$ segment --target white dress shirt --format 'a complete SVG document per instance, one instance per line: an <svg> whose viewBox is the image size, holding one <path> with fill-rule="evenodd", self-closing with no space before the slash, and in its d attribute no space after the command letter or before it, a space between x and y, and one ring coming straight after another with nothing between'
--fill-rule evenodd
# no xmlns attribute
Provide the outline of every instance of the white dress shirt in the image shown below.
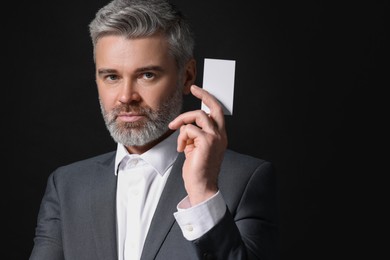
<svg viewBox="0 0 390 260"><path fill-rule="evenodd" d="M177 131L146 152L140 155L136 154L130 154L122 144L118 144L115 162L115 172L118 176L117 195L117 212L118 260L139 260L142 252L144 242L154 213L159 199L169 175L173 164L178 156L177 147L177 138L180 131ZM219 191L216 195L207 201L192 207L189 202L188 197L184 198L178 205L178 211L174 215L186 239L193 240L200 237L215 225L222 217L226 209L225 203Z"/></svg>

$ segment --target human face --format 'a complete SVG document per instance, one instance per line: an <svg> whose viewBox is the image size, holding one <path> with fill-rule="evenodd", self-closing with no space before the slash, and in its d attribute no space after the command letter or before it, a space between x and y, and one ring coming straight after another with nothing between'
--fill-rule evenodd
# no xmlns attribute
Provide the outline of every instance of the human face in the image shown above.
<svg viewBox="0 0 390 260"><path fill-rule="evenodd" d="M168 51L168 45L164 37L157 35L149 37L134 39L127 39L121 36L105 36L97 42L95 51L96 73L96 79L102 113L107 127L114 140L125 145L130 151L133 146L143 147L156 140L168 131L168 124L180 113L182 105L183 82L179 76L175 61Z"/></svg>

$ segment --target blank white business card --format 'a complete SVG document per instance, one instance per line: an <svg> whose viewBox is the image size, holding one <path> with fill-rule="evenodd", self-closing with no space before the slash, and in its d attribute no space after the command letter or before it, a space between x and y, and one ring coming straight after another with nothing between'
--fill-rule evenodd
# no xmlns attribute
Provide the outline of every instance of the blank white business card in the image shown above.
<svg viewBox="0 0 390 260"><path fill-rule="evenodd" d="M236 61L234 60L215 59L205 58L204 61L203 88L216 97L223 107L224 113L226 115L233 115L234 86L235 74L235 69ZM208 113L210 112L209 108L204 104L202 102L201 109Z"/></svg>

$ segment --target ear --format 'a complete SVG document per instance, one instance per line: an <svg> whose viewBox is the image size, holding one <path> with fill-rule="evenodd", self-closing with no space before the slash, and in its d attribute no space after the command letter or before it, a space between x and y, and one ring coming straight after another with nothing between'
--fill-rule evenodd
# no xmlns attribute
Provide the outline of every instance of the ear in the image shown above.
<svg viewBox="0 0 390 260"><path fill-rule="evenodd" d="M183 83L184 86L183 93L187 95L190 94L190 88L195 82L197 72L196 69L196 63L195 59L190 59L185 66L184 72Z"/></svg>

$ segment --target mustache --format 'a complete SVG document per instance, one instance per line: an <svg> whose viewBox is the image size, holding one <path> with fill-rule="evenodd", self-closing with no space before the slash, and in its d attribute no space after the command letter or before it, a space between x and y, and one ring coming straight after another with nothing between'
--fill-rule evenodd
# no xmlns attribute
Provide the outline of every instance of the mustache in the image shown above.
<svg viewBox="0 0 390 260"><path fill-rule="evenodd" d="M117 118L119 114L124 113L133 113L141 115L143 115L149 118L153 111L150 107L144 107L139 105L125 104L120 104L112 109L111 114L114 118Z"/></svg>

